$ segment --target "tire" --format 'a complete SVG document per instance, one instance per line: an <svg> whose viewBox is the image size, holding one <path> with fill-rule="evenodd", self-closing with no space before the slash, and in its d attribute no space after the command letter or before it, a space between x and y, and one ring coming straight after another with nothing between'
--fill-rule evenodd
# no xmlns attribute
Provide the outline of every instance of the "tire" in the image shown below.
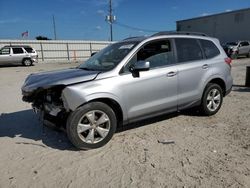
<svg viewBox="0 0 250 188"><path fill-rule="evenodd" d="M34 63L30 60L32 59L23 59L22 64L25 66L30 66Z"/></svg>
<svg viewBox="0 0 250 188"><path fill-rule="evenodd" d="M217 113L221 107L223 100L223 93L221 87L217 84L213 83L209 83L206 87L203 94L202 101L200 108L201 113L204 115L209 116L213 115Z"/></svg>
<svg viewBox="0 0 250 188"><path fill-rule="evenodd" d="M247 55L246 55L248 59L250 56L250 52L249 51Z"/></svg>
<svg viewBox="0 0 250 188"><path fill-rule="evenodd" d="M115 114L111 107L101 102L92 102L80 107L70 114L67 120L66 130L69 139L76 148L81 149L91 149L98 148L105 145L112 137L116 130L117 124L117 119Z"/></svg>

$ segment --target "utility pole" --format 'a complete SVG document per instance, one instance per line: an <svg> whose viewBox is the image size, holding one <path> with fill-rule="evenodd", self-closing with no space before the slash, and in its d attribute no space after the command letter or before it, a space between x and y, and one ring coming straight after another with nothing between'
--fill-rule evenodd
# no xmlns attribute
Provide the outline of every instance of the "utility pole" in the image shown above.
<svg viewBox="0 0 250 188"><path fill-rule="evenodd" d="M112 25L113 23L116 19L116 18L113 14L112 4L112 0L109 0L109 13L106 17L106 21L110 24L110 40L113 41L113 29Z"/></svg>
<svg viewBox="0 0 250 188"><path fill-rule="evenodd" d="M56 27L55 18L53 14L53 22L54 36L54 40L58 39L57 38L56 31Z"/></svg>

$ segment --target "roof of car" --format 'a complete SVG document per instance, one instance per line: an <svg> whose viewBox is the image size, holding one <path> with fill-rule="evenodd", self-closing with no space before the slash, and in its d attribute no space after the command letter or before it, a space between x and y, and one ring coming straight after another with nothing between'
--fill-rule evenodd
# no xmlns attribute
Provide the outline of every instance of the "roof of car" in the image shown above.
<svg viewBox="0 0 250 188"><path fill-rule="evenodd" d="M33 48L31 46L25 45L8 45L3 47L13 47L11 48L15 47L13 48L18 47L21 48L19 47L28 48Z"/></svg>
<svg viewBox="0 0 250 188"><path fill-rule="evenodd" d="M123 40L121 41L128 42L140 42L147 38L146 36L135 36L137 37L132 37L126 38Z"/></svg>
<svg viewBox="0 0 250 188"><path fill-rule="evenodd" d="M152 37L165 36L174 36L172 35L179 36L185 36L189 37L191 36L206 37L210 37L204 33L194 32L190 32L180 31L182 32L176 31L162 31L157 33L156 33L150 36L142 36L130 37L123 40L124 41L132 41L130 42L136 41L140 42L144 40Z"/></svg>
<svg viewBox="0 0 250 188"><path fill-rule="evenodd" d="M180 31L163 31L156 33L152 35L152 37L156 36L169 35L182 35L187 36L185 35L198 36L208 36L204 33L196 32Z"/></svg>

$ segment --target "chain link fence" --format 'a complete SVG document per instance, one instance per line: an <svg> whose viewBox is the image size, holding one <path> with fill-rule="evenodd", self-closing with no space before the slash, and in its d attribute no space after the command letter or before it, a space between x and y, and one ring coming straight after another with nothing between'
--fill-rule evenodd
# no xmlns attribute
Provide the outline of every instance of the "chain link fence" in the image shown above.
<svg viewBox="0 0 250 188"><path fill-rule="evenodd" d="M50 40L46 41L32 40L0 40L0 48L7 45L26 45L30 46L36 50L38 54L38 57L39 61L49 61L53 60L72 61L76 61L88 59L93 52L97 52L99 51L108 45L112 43L108 41L92 41L70 40Z"/></svg>

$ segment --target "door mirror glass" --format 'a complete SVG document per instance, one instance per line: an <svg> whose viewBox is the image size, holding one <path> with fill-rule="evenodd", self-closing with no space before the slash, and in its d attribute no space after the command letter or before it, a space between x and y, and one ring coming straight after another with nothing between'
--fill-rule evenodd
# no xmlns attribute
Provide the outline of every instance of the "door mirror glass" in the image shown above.
<svg viewBox="0 0 250 188"><path fill-rule="evenodd" d="M150 62L146 61L140 61L136 62L134 66L130 67L130 70L133 72L148 71L150 68Z"/></svg>

